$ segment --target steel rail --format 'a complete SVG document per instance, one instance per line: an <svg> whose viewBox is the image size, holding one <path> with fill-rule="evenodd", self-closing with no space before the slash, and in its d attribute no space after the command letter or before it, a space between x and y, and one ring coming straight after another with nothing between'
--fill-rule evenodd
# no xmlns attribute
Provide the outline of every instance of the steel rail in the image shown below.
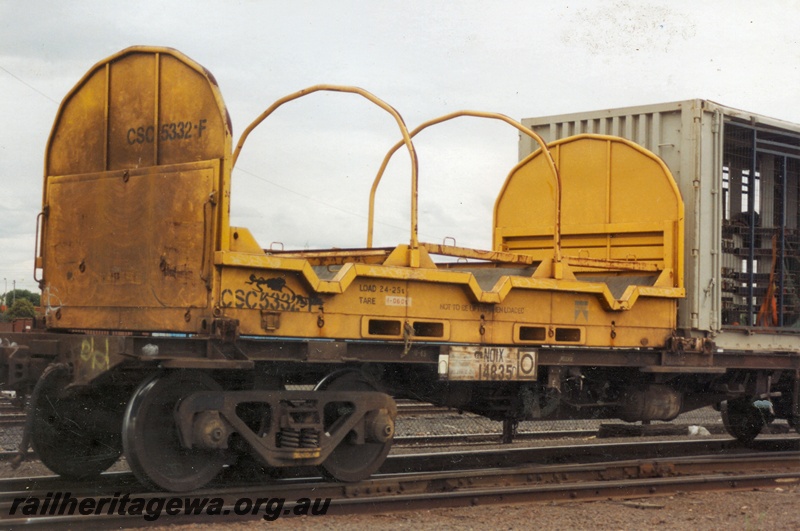
<svg viewBox="0 0 800 531"><path fill-rule="evenodd" d="M244 487L208 489L193 493L194 497L217 497L224 500L223 513L216 517L205 514L160 515L160 523L230 522L239 516L260 520L261 514L236 515L238 499L279 498L287 500L285 516L291 515L292 501L310 497L332 499L327 515L334 515L450 507L483 504L589 500L642 497L669 494L681 491L740 490L800 483L800 463L797 450L773 455L753 454L682 458L663 458L648 460L630 460L582 465L532 465L476 471L468 470L414 474L388 474L355 484L334 484L305 479L277 481L273 484ZM12 528L31 523L44 526L128 526L147 525L141 515L99 514L86 517L48 515L6 519L4 525ZM130 496L145 499L182 497L173 494L141 493ZM0 514L9 515L8 497L4 496L0 504ZM40 494L23 490L24 496L35 496ZM76 498L88 495L71 493Z"/></svg>
<svg viewBox="0 0 800 531"><path fill-rule="evenodd" d="M609 456L623 456L627 459L680 458L702 455L727 456L741 456L753 451L727 437L698 440L629 442L579 445L557 445L551 446L470 450L461 449L450 452L431 452L390 455L379 471L381 475L403 474L460 469L464 470L497 469L508 468L525 464L548 465L570 463L577 466L609 461ZM90 482L73 482L54 476L42 476L30 478L12 478L0 479L0 500L10 492L23 491L33 494L70 486L75 490L84 489L101 492L118 486L142 488L130 472L106 472ZM754 449L767 455L783 452L800 452L800 437L771 437L756 441ZM316 476L314 468L297 468L293 476L300 479ZM231 483L233 473L224 473L212 484L218 487ZM265 477L254 477L251 481L264 481Z"/></svg>
<svg viewBox="0 0 800 531"><path fill-rule="evenodd" d="M698 439L662 441L658 440L594 443L582 445L553 444L548 446L528 447L511 447L471 449L466 445L451 452L420 452L389 455L380 470L381 473L398 473L410 471L443 470L453 463L458 463L460 467L484 468L510 466L522 462L543 464L572 462L583 463L600 461L612 455L623 455L627 457L676 457L694 455L701 453L740 453L748 449L726 435ZM755 441L752 449L767 452L800 450L800 438L791 436L764 437ZM0 478L0 497L12 485L20 484L28 489L51 482L57 487L65 481L53 475L33 478ZM451 441L464 435L400 438L411 445L422 440ZM126 472L105 472L98 481L104 482L111 477L133 476ZM19 453L15 452L0 452L0 462L13 458ZM484 434L474 434L475 439L484 440L491 436ZM26 461L36 459L36 454L29 450ZM538 433L518 435L521 440L527 435L535 439ZM542 436L552 436L552 433L542 432ZM559 434L573 432L555 432Z"/></svg>

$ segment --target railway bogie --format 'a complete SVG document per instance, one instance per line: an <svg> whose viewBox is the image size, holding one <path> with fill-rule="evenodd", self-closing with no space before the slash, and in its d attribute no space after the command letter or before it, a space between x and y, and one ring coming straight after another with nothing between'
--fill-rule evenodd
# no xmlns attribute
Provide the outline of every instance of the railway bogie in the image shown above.
<svg viewBox="0 0 800 531"><path fill-rule="evenodd" d="M671 420L680 413L708 405L718 405L729 433L748 444L773 417L799 424L800 349L782 298L780 348L719 348L715 329L687 326L685 280L696 290L696 254L713 253L693 234L685 244L685 188L662 159L634 142L616 136L585 134L550 140L502 115L467 111L432 120L409 132L396 110L360 88L320 85L280 99L255 121L233 150L231 123L217 86L209 72L175 50L135 46L96 64L62 102L47 147L36 273L42 289L48 331L5 336L0 351L5 386L32 397L26 437L52 471L79 479L103 472L122 452L143 484L179 492L199 487L245 456L265 467L319 466L327 477L356 482L377 471L391 447L396 410L393 397L417 398L509 422L528 419L619 418L629 421ZM413 163L410 242L390 248L373 248L369 230L366 248L307 251L264 250L246 228L230 226L231 171L250 131L282 103L322 90L355 93L384 109L397 123L402 139L387 156L405 146ZM515 127L535 146L509 174L495 203L491 251L418 241L416 201L417 166L412 139L423 128L459 116L499 119ZM793 280L791 268L781 266L779 278ZM68 429L80 425L80 438Z"/></svg>

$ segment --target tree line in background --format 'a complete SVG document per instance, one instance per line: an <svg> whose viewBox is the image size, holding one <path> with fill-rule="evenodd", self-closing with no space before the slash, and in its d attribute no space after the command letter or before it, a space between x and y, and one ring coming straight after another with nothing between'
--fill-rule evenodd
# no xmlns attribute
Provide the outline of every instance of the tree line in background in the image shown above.
<svg viewBox="0 0 800 531"><path fill-rule="evenodd" d="M39 293L35 293L24 289L17 289L9 291L2 296L2 312L0 312L0 320L9 321L19 318L31 318L36 316L36 308L40 307L41 298Z"/></svg>

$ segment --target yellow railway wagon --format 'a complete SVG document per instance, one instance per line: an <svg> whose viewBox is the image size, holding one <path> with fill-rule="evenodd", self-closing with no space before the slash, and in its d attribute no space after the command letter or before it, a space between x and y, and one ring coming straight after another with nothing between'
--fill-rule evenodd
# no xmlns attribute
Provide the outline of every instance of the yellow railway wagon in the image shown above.
<svg viewBox="0 0 800 531"><path fill-rule="evenodd" d="M45 332L11 335L1 348L5 386L33 396L26 436L47 466L68 478L96 476L124 453L137 478L157 488L179 491L199 487L245 453L269 467L320 465L326 474L343 482L365 479L380 466L391 446L396 408L392 397L416 397L505 421L508 432L519 419L613 417L629 420L669 420L685 410L719 403L731 435L748 442L759 433L766 414L753 401L784 393L769 412L797 423L797 356L756 360L711 355L709 341L677 334L678 304L684 296L684 202L665 162L649 151L623 138L585 133L546 144L539 135L505 116L468 110L434 119L410 131L394 108L363 89L322 84L277 100L247 128L234 149L231 123L216 82L208 71L174 49L135 46L97 63L62 101L47 145L42 213L39 218L36 269L47 311ZM379 106L398 126L400 141L386 156L373 185L371 201L392 153L404 147L411 159L410 240L389 249L372 247L372 203L366 248L308 251L264 250L247 228L230 226L231 172L250 132L282 104L318 91L352 92ZM529 137L539 147L511 170L494 203L492 250L479 250L419 241L417 234L417 163L412 138L424 128L461 116L502 120ZM314 391L286 390L289 384L315 384ZM767 386L736 386L743 377Z"/></svg>

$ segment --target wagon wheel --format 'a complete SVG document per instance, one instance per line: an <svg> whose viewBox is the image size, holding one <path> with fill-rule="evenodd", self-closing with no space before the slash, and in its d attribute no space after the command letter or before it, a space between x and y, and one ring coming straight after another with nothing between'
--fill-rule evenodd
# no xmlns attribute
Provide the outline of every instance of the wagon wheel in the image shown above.
<svg viewBox="0 0 800 531"><path fill-rule="evenodd" d="M720 410L722 417L724 427L727 432L743 444L750 445L763 429L767 422L763 414L760 409L754 406L751 399L738 398L733 400L723 401L720 405Z"/></svg>
<svg viewBox="0 0 800 531"><path fill-rule="evenodd" d="M126 458L133 472L142 483L153 488L179 492L193 490L203 486L216 476L228 461L227 451L196 448L188 449L183 447L180 442L174 413L181 399L195 392L218 391L222 388L206 373L186 370L163 374L155 374L143 382L134 393L126 409L122 431L122 439Z"/></svg>
<svg viewBox="0 0 800 531"><path fill-rule="evenodd" d="M82 480L95 477L115 463L122 451L120 428L124 402L109 396L95 399L93 395L70 396L63 393L70 380L69 369L64 365L54 365L45 370L30 403L32 419L30 426L31 445L43 464L56 473L69 479Z"/></svg>
<svg viewBox="0 0 800 531"><path fill-rule="evenodd" d="M326 459L321 466L323 474L328 478L346 482L354 482L366 479L380 468L391 448L392 442L391 436L386 442L368 440L363 444L355 444L355 434L351 432L346 436ZM318 383L314 390L321 391L347 391L358 392L379 390L358 371L350 370L345 370L330 374ZM326 406L324 423L326 429L339 418L352 413L354 407L345 403L331 403Z"/></svg>

